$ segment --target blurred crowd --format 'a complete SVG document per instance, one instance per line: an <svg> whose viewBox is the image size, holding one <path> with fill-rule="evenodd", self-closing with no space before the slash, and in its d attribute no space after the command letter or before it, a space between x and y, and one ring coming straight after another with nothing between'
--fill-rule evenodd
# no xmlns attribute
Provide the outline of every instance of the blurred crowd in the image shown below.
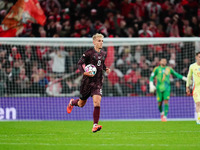
<svg viewBox="0 0 200 150"><path fill-rule="evenodd" d="M187 37L200 36L200 4L199 0L39 0L41 6L46 16L47 20L45 26L40 26L36 24L27 23L22 34L19 36L24 37L90 37L97 32L104 34L106 38L110 36L115 37ZM0 22L4 18L10 8L16 0L0 0Z"/></svg>
<svg viewBox="0 0 200 150"><path fill-rule="evenodd" d="M62 79L63 76L73 72L77 71L77 74L72 77L74 78L79 75L80 75L77 70L76 64L80 56L77 52L75 57L75 51L72 49L66 51L65 47L60 46L60 47L35 46L25 45L27 46L16 46L0 45L0 95L4 96L23 93L30 94L39 94L44 95L46 94L55 96L56 94L77 92L76 91L78 87L76 84L79 83L79 79L75 80L68 78Z"/></svg>
<svg viewBox="0 0 200 150"><path fill-rule="evenodd" d="M102 34L106 37L187 37L200 36L200 4L199 0L38 0L46 16L47 20L45 26L41 26L37 24L27 23L20 37L90 37L97 32ZM54 96L68 93L76 97L78 94L81 75L78 71L76 65L83 52L86 48L79 47L74 49L62 46L57 47L43 46L17 46L0 45L0 96L7 96L18 93L47 95ZM169 66L182 75L186 76L190 63L194 62L193 55L197 46L193 43L188 42L184 43L139 46L125 46L115 47L115 58L109 75L105 75L105 79L103 91L105 96L152 96L149 92L149 77L154 67L159 65L159 59L163 57L167 58ZM176 96L185 95L185 83L171 77L172 85L172 96ZM17 0L0 0L0 22L5 16L16 1ZM70 76L71 72L76 72L76 74Z"/></svg>
<svg viewBox="0 0 200 150"><path fill-rule="evenodd" d="M77 68L77 63L83 52L88 48L79 46L74 48L62 46L55 47L47 46L32 46L28 45L24 46L14 46L1 44L0 47L0 96L7 96L15 94L37 94L45 96L63 96L61 95L79 96L80 81L83 76ZM167 58L169 66L182 75L187 76L189 66L194 60L194 56L195 50L200 44L195 46L194 42L184 42L182 43L148 45L126 46L117 46L113 47L114 53L114 60L110 67L112 72L108 75L105 73L103 92L103 96L153 96L149 92L149 81L150 75L154 68L159 65L160 58ZM172 84L171 95L174 96L181 96L185 95L185 83L181 80L175 79L172 75L170 79ZM110 50L109 47L105 47L105 51ZM108 55L108 59L110 59Z"/></svg>

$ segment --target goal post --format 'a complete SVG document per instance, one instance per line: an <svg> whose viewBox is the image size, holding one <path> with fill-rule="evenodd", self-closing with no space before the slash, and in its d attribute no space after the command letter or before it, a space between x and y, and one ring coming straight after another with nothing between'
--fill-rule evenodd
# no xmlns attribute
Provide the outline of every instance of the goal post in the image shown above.
<svg viewBox="0 0 200 150"><path fill-rule="evenodd" d="M82 75L77 68L77 63L85 50L93 47L93 43L92 38L0 38L0 101L2 110L12 107L17 109L14 118L24 120L29 119L40 120L91 120L90 112L92 108L92 101L88 99L88 104L81 115L81 110L77 110L70 116L66 115L65 108L70 98L75 98L79 97L79 91ZM192 37L194 38L104 38L103 49L107 52L107 56L105 63L111 70L111 74L104 74L103 94L102 103L102 112L101 116L104 120L111 119L159 119L159 114L157 107L156 95L149 92L149 81L150 75L154 68L159 65L160 58L166 58L169 66L182 75L186 77L190 64L195 62L195 52L200 51L200 38ZM174 119L194 119L194 103L191 96L186 96L185 89L185 82L173 76L170 77L171 85L171 97L169 103L169 118ZM32 112L37 110L38 114L32 114L27 110L27 106ZM51 109L60 111L56 114L51 113Z"/></svg>

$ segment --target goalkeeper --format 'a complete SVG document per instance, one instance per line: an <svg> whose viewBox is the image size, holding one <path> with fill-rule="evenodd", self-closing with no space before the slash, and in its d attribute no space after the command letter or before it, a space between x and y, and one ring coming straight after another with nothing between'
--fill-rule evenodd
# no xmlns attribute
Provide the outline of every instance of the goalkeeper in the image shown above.
<svg viewBox="0 0 200 150"><path fill-rule="evenodd" d="M187 78L181 75L174 71L171 67L167 66L167 59L165 58L161 58L160 62L160 66L155 67L151 75L150 80L150 93L153 93L156 89L156 95L158 103L158 108L161 115L161 120L162 122L166 122L167 120L168 111L169 107L168 101L170 98L170 88L171 90L170 83L170 76L171 74L175 76L180 79L184 80L185 82L187 79ZM157 84L156 87L155 87L153 82L155 77L156 77ZM164 100L164 112L163 109L163 105L162 107L163 102Z"/></svg>

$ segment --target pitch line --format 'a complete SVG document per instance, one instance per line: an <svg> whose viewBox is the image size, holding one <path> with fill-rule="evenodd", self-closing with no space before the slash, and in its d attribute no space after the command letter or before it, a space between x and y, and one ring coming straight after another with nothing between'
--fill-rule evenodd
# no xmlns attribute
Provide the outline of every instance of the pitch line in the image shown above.
<svg viewBox="0 0 200 150"><path fill-rule="evenodd" d="M103 146L101 147L107 146L105 147L110 146L118 147L121 146L125 147L123 146L130 147L136 146L139 147L155 147L153 146L158 147L158 146L163 147L167 147L171 146L180 147L200 147L200 144L60 144L44 143L0 143L0 145L34 145L49 146Z"/></svg>

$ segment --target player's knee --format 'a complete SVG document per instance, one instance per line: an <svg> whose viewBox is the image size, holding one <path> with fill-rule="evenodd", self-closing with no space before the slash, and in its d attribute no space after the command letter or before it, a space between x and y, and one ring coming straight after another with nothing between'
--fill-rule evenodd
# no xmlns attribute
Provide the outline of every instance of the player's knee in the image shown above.
<svg viewBox="0 0 200 150"><path fill-rule="evenodd" d="M168 104L168 100L164 100L164 104Z"/></svg>
<svg viewBox="0 0 200 150"><path fill-rule="evenodd" d="M199 112L200 112L200 102L197 102L196 105L196 111Z"/></svg>
<svg viewBox="0 0 200 150"><path fill-rule="evenodd" d="M94 101L94 106L96 107L100 107L100 101Z"/></svg>

